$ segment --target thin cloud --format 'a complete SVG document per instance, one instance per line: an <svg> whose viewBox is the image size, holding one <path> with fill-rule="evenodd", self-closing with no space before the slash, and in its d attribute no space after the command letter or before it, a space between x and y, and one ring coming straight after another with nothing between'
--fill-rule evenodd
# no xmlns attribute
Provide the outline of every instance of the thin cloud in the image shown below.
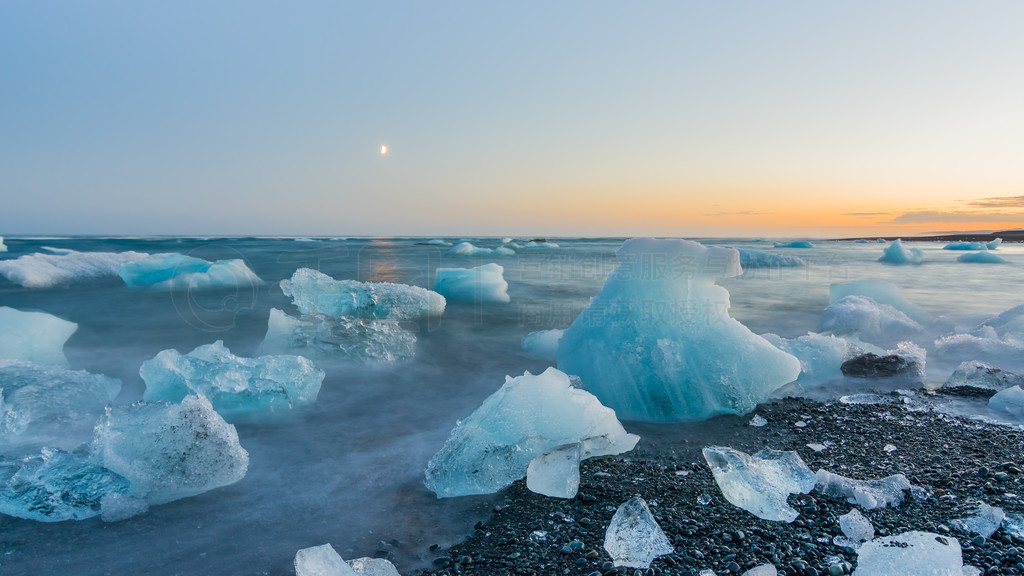
<svg viewBox="0 0 1024 576"><path fill-rule="evenodd" d="M993 208L1024 208L1024 196L1008 196L1006 197L995 197L985 198L967 202L968 205L973 206Z"/></svg>
<svg viewBox="0 0 1024 576"><path fill-rule="evenodd" d="M891 220L891 223L901 224L942 222L953 223L988 222L1024 222L1024 213L1005 213L1001 212L985 213L979 213L956 211L949 212L931 211L916 211L902 214Z"/></svg>

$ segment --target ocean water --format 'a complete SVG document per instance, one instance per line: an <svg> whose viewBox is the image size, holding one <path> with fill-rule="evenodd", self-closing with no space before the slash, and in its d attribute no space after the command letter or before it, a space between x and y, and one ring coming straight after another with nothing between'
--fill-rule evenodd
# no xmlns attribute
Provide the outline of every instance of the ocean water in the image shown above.
<svg viewBox="0 0 1024 576"><path fill-rule="evenodd" d="M277 284L301 267L313 267L335 278L405 283L429 288L437 267L470 267L493 261L504 267L511 303L450 303L442 316L403 324L418 335L415 359L386 366L319 360L327 375L312 413L272 422L249 421L236 425L242 446L251 454L249 472L241 482L191 498L153 507L145 515L110 524L97 519L44 524L0 515L0 574L288 574L297 549L329 542L347 559L387 551L404 574L424 566L434 557L430 545L450 545L468 534L499 497L489 496L439 500L422 485L423 469L459 419L468 415L510 375L542 371L548 364L524 354L519 340L530 331L567 327L599 290L615 263L615 251L623 239L554 239L558 248L518 248L514 256L465 257L447 254L447 247L417 244L424 239L378 238L322 239L259 238L5 238L4 261L54 248L90 252L180 253L210 260L241 258L266 283L258 288L167 291L129 288L117 277L75 279L53 288L27 289L0 277L0 305L47 312L80 324L64 348L72 367L121 379L123 387L116 404L139 402L145 387L138 372L141 363L167 348L184 352L220 339L237 355L252 356L265 335L271 307L298 314ZM925 251L924 264L901 266L878 263L884 243L820 242L812 249L775 249L769 240L697 239L703 242L802 257L805 267L748 269L744 275L720 282L731 294L731 314L755 332L794 337L815 330L831 284L873 277L891 281L916 305L964 330L1024 301L1024 245L1003 244L997 252L1008 264L969 264L955 261L962 252L941 250L943 243L905 243ZM956 364L929 359L928 381L943 382ZM840 381L825 396L863 391L864 382ZM958 413L983 412L983 404L953 406ZM477 247L496 247L500 239L470 239ZM927 348L938 334L929 334L917 343ZM665 426L660 440L671 439L674 428ZM694 434L692 427L679 427L679 434Z"/></svg>

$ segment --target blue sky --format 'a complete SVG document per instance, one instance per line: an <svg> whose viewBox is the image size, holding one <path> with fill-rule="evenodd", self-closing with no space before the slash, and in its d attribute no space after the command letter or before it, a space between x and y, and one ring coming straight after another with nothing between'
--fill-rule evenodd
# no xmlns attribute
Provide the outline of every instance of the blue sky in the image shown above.
<svg viewBox="0 0 1024 576"><path fill-rule="evenodd" d="M377 2L169 2L4 2L0 12L0 234L271 234L820 235L982 228L1024 223L1024 33L1024 2L567 2L561 3Z"/></svg>

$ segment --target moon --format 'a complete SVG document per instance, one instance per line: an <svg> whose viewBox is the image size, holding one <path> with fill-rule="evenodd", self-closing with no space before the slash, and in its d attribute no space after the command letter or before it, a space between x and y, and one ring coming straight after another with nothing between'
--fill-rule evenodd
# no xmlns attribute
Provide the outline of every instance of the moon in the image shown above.
<svg viewBox="0 0 1024 576"><path fill-rule="evenodd" d="M387 155L389 150L387 145L381 145L380 148L380 152L379 150L380 155Z"/></svg>

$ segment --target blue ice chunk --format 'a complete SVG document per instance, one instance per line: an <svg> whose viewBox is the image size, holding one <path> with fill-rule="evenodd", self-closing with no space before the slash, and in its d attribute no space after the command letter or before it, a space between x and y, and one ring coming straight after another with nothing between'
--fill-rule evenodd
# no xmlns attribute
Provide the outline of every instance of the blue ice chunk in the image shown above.
<svg viewBox="0 0 1024 576"><path fill-rule="evenodd" d="M1015 385L998 392L989 399L988 406L991 410L1005 417L1009 417L1020 422L1024 422L1024 389L1019 385Z"/></svg>
<svg viewBox="0 0 1024 576"><path fill-rule="evenodd" d="M116 408L109 407L96 426L91 447L91 461L126 478L131 483L131 497L146 499L151 504L160 504L196 495L240 480L248 469L249 455L240 445L235 427L225 422L206 398L189 394L178 404L145 402Z"/></svg>
<svg viewBox="0 0 1024 576"><path fill-rule="evenodd" d="M851 282L830 284L829 288L830 304L835 303L844 297L854 295L867 297L879 304L891 306L916 322L920 323L930 321L931 317L927 312L907 299L896 286L884 280L876 279L865 279Z"/></svg>
<svg viewBox="0 0 1024 576"><path fill-rule="evenodd" d="M813 243L809 241L792 241L788 242L775 242L774 245L775 248L813 248L815 247Z"/></svg>
<svg viewBox="0 0 1024 576"><path fill-rule="evenodd" d="M800 363L795 357L781 351L728 315L730 294L714 280L740 275L739 254L735 249L704 246L695 242L680 240L633 239L624 243L617 252L619 266L609 275L600 293L565 332L558 345L558 368L580 377L587 389L624 419L658 422L697 421L722 413L744 414L769 398L774 391L799 377Z"/></svg>
<svg viewBox="0 0 1024 576"><path fill-rule="evenodd" d="M590 393L571 387L568 375L549 367L544 373L536 376L528 373L516 378L508 377L504 385L467 418L456 425L442 449L430 459L425 474L425 485L440 498L496 492L526 475L531 462L558 448L577 443L581 444L581 459L597 456L617 454L631 450L639 439L636 435L626 433L613 411L605 407ZM539 460L535 466L544 469L544 462Z"/></svg>
<svg viewBox="0 0 1024 576"><path fill-rule="evenodd" d="M63 351L64 344L77 329L78 325L43 312L20 311L6 306L0 306L0 358L21 360L43 364L49 364L67 367L68 363Z"/></svg>
<svg viewBox="0 0 1024 576"><path fill-rule="evenodd" d="M201 394L208 398L216 411L227 419L254 412L281 412L314 404L326 373L303 356L283 355L272 355L249 358L235 356L219 340L212 344L200 346L185 356L172 349L162 351L141 365L140 374L147 385L143 398L147 402L179 402L189 394Z"/></svg>
<svg viewBox="0 0 1024 576"><path fill-rule="evenodd" d="M9 460L0 460L0 513L20 518L48 522L86 519L101 513L101 502L106 496L127 494L130 489L129 482L123 477L74 454L56 449L44 448L39 455Z"/></svg>
<svg viewBox="0 0 1024 576"><path fill-rule="evenodd" d="M790 494L807 494L813 490L818 478L806 465L796 451L778 451L766 448L751 456L743 452L731 448L718 446L708 446L703 449L703 454L723 495L730 503L766 520L791 522L797 518L798 512L788 505L787 500Z"/></svg>
<svg viewBox="0 0 1024 576"><path fill-rule="evenodd" d="M290 280L281 280L280 286L285 295L291 297L294 305L304 314L324 314L335 317L348 316L381 319L390 318L400 320L441 314L445 310L446 299L438 293L420 287L386 282L378 283L365 283L352 280L336 280L325 274L309 268L303 268L296 271Z"/></svg>
<svg viewBox="0 0 1024 576"><path fill-rule="evenodd" d="M515 251L505 246L500 246L492 249L488 248L478 247L469 242L460 242L451 248L448 252L449 254L463 256L510 256L515 254Z"/></svg>
<svg viewBox="0 0 1024 576"><path fill-rule="evenodd" d="M504 267L494 263L490 263L469 269L459 268L437 268L432 289L449 300L508 303L511 299L507 292L508 284L503 277Z"/></svg>
<svg viewBox="0 0 1024 576"><path fill-rule="evenodd" d="M972 263L995 264L1004 264L1009 262L1007 260L995 254L988 252L968 252L957 257L957 262Z"/></svg>
<svg viewBox="0 0 1024 576"><path fill-rule="evenodd" d="M837 300L823 311L817 328L818 332L846 336L855 336L866 341L891 343L915 336L923 330L922 326L901 311L890 305L879 303L867 296L850 295Z"/></svg>
<svg viewBox="0 0 1024 576"><path fill-rule="evenodd" d="M82 252L60 249L49 249L51 253L37 253L23 255L16 259L0 261L0 271L9 281L27 288L50 288L88 279L110 277L116 277L119 267L130 262L146 258L148 254L129 251L120 253L90 252Z"/></svg>
<svg viewBox="0 0 1024 576"><path fill-rule="evenodd" d="M967 251L990 250L996 250L1002 242L1002 238L997 238L989 242L968 242L960 241L950 243L943 247L944 250L963 250Z"/></svg>
<svg viewBox="0 0 1024 576"><path fill-rule="evenodd" d="M879 259L880 262L895 264L921 264L924 258L923 251L919 248L911 248L905 247L900 239L896 239L888 246L884 249L883 254Z"/></svg>
<svg viewBox="0 0 1024 576"><path fill-rule="evenodd" d="M740 263L743 270L767 268L799 267L806 266L806 261L798 257L786 255L774 254L757 250L738 248L740 259Z"/></svg>
<svg viewBox="0 0 1024 576"><path fill-rule="evenodd" d="M521 345L522 349L531 357L553 363L557 363L558 347L559 342L565 330L557 329L530 332L522 338Z"/></svg>
<svg viewBox="0 0 1024 576"><path fill-rule="evenodd" d="M257 286L264 282L240 259L222 260L211 262L177 253L153 255L143 259L125 263L118 268L118 274L129 287L139 287L146 286L160 289L175 290Z"/></svg>
<svg viewBox="0 0 1024 576"><path fill-rule="evenodd" d="M803 385L823 384L833 379L842 378L841 365L846 358L851 348L846 340L837 336L809 333L797 338L789 339L783 338L775 334L766 334L762 335L765 339L783 351L795 356L801 363L801 373L797 381Z"/></svg>
<svg viewBox="0 0 1024 576"><path fill-rule="evenodd" d="M276 308L272 308L269 315L267 333L259 349L260 354L295 354L316 359L340 359L370 363L403 361L414 357L417 338L413 333L402 328L397 320L379 320L346 316L335 318L322 314L309 314L295 318Z"/></svg>

